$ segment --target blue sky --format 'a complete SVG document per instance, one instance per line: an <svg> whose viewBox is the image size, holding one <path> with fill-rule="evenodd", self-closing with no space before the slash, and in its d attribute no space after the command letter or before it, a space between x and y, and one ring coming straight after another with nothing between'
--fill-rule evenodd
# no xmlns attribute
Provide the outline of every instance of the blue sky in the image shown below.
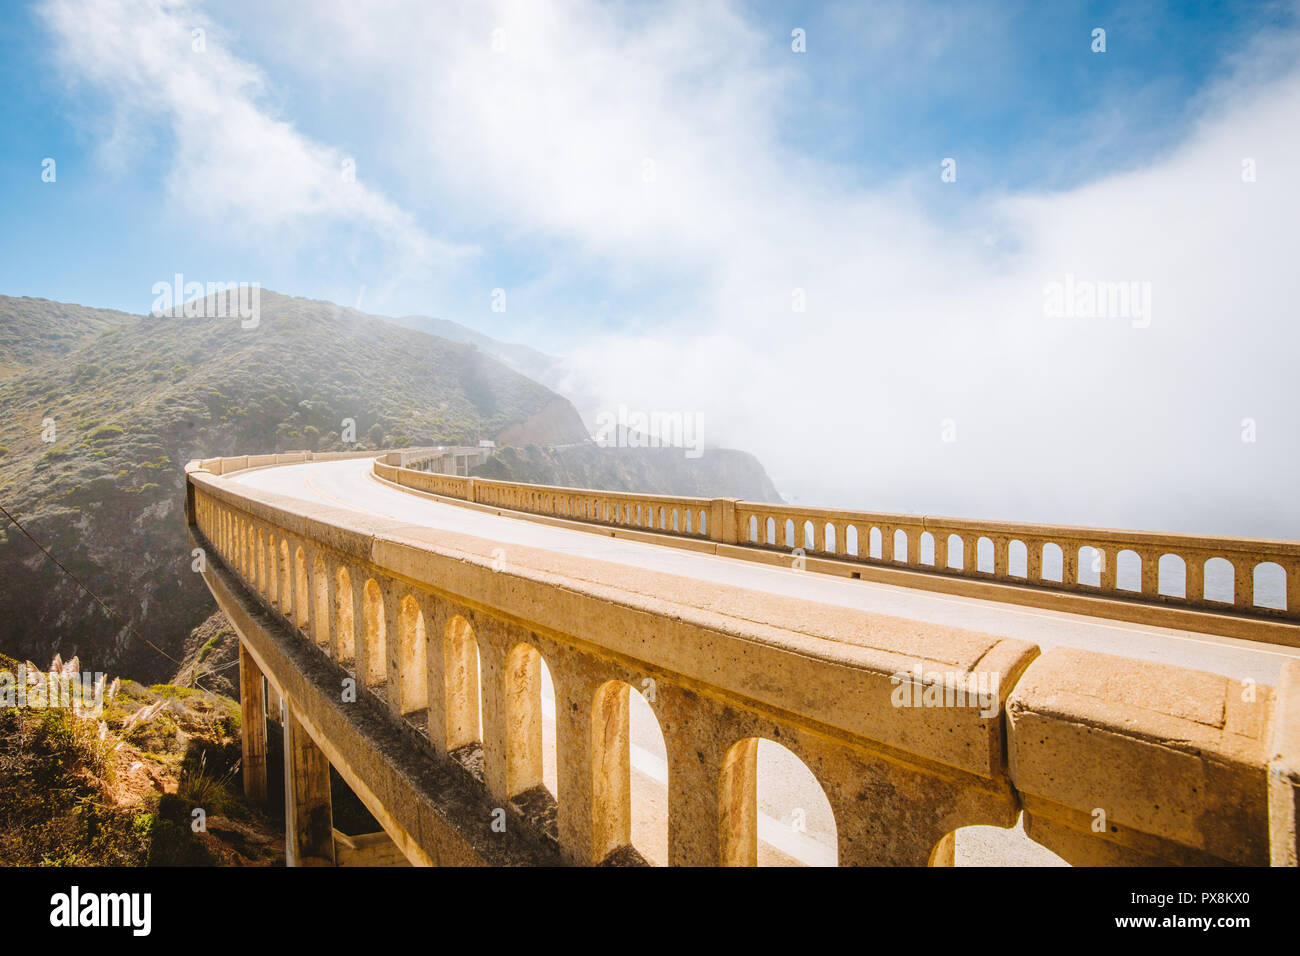
<svg viewBox="0 0 1300 956"><path fill-rule="evenodd" d="M763 103L778 140L793 154L827 165L857 185L907 184L934 217L961 215L933 173L940 157L958 157L962 202L991 190L1068 187L1143 162L1178 143L1197 114L1200 96L1260 32L1294 23L1294 7L1284 4L985 3L899 4L739 4L732 8L750 31L747 59L783 76L783 88ZM482 287L525 287L545 278L556 258L574 254L560 235L524 236L507 225L458 216L448 225L454 238L482 250L468 269L476 294L448 294L416 273L393 285L380 281L388 249L373 249L348 221L336 221L299 247L269 249L240 235L237 218L218 231L191 228L191 213L165 186L175 144L166 118L143 111L131 117L130 145L120 157L103 155L114 134L114 97L58 61L59 38L35 4L7 4L0 16L0 73L7 94L0 103L0 175L5 179L0 287L6 294L33 295L137 311L147 310L152 283L177 271L194 276L256 276L265 288L356 302L385 314L430 313L529 338L528 316L504 317L487 309ZM436 231L448 218L440 209L440 189L413 186L384 141L391 112L378 110L365 75L327 89L313 82L313 70L276 54L282 35L258 27L268 15L279 30L300 25L301 4L194 4L186 24L203 14L238 38L238 53L265 75L265 105L309 137L356 157L361 175ZM611 282L598 262L551 287L549 297L572 305L574 325L631 323L652 329L656 308L677 309L692 295L690 272ZM608 6L632 30L655 16L651 7ZM1105 55L1090 51L1092 29L1108 30ZM41 182L43 158L57 160L57 183ZM790 32L805 29L808 53L792 53ZM677 78L684 84L711 82L708 63L697 75Z"/></svg>
<svg viewBox="0 0 1300 956"><path fill-rule="evenodd" d="M1300 433L1290 361L1297 349L1295 243L1300 57L1295 3L591 3L318 0L314 3L45 0L0 11L0 174L4 180L0 291L145 312L159 280L242 281L390 315L433 314L570 358L572 394L586 413L627 406L697 414L708 422L706 441L754 450L789 495L830 505L1300 536ZM1044 290L1065 278L1146 283L1154 304L1150 323L1047 316ZM835 450L837 467L823 467L799 444ZM57 182L41 182L43 158L56 159ZM1241 441L1244 420L1258 421L1259 441ZM940 423L953 420L960 441L940 441ZM956 182L940 178L945 157L956 159ZM1092 30L1105 29L1106 52L1092 52ZM806 53L790 49L793 29L805 31ZM492 311L494 289L506 290L506 311Z"/></svg>

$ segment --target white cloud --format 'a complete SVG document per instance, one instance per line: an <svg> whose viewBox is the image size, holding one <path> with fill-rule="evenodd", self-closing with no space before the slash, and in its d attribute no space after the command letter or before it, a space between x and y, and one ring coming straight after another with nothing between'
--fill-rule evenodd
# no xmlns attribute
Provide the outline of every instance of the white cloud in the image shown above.
<svg viewBox="0 0 1300 956"><path fill-rule="evenodd" d="M237 38L189 3L164 0L47 0L39 9L54 38L56 59L65 76L106 100L112 112L108 143L114 165L147 159L141 154L160 125L170 137L162 146L170 151L169 197L190 219L231 232L244 231L252 244L289 237L305 243L320 227L345 223L368 231L372 239L389 245L401 271L410 272L469 251L433 238L404 210L375 189L344 176L348 157L333 147L313 141L273 113L261 70L232 52Z"/></svg>
<svg viewBox="0 0 1300 956"><path fill-rule="evenodd" d="M951 214L936 220L934 189L964 198L973 183L938 184L938 168L865 184L800 140L798 98L816 94L797 75L784 33L759 32L733 5L675 2L653 8L517 0L469 5L323 0L309 8L248 10L283 66L326 99L349 93L365 102L398 189L413 209L434 210L445 229L551 249L510 303L526 302L551 333L534 344L567 353L601 406L702 412L709 439L755 451L784 489L816 502L980 516L1289 536L1300 535L1300 440L1295 383L1297 275L1294 261L1300 97L1295 36L1271 36L1204 100L1205 118L1180 147L1140 168L1066 190L952 203ZM258 110L259 76L229 57L207 67L153 64L189 35L157 8L121 42L83 22L61 24L68 55L89 80L123 87L131 101L160 99L178 131L191 136L173 181L185 193L215 184L233 202L271 205L287 216L356 210L325 179L337 158ZM1085 279L1150 281L1154 314L1150 329L1115 320L1052 320L1043 315L1043 285L1071 273ZM659 282L691 302L671 314L651 295L639 316L644 332L597 331L577 321L591 306L561 292L593 277L613 288ZM387 201L365 191L364 214L377 230L420 231ZM215 121L233 115L245 130L228 163L211 161L224 137ZM52 10L107 9L134 23L119 5L59 3ZM1240 442L1240 421L1257 419L1259 442ZM1259 182L1241 182L1242 158L1257 160ZM955 419L958 442L941 442L943 418ZM807 312L791 311L793 289L807 293ZM654 182L643 181L644 159L654 160Z"/></svg>

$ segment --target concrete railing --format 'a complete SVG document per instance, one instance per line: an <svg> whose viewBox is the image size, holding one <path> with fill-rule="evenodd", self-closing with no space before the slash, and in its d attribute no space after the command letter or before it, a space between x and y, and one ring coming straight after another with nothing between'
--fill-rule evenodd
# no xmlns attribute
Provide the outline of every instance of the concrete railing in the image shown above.
<svg viewBox="0 0 1300 956"><path fill-rule="evenodd" d="M339 680L355 679L362 699L425 749L428 768L459 765L484 793L487 806L510 817L502 833L535 832L570 863L598 864L630 844L629 693L646 690L666 747L668 862L675 864L752 864L757 860L756 757L759 739L778 741L814 774L833 811L839 864L951 864L956 829L971 825L1012 826L1023 809L1028 835L1075 863L1295 864L1300 666L1290 662L1280 690L1182 668L1063 648L1045 652L1026 642L733 588L517 546L502 560L495 542L278 496L216 477L247 459L225 459L212 468L195 461L187 470L192 535L210 554L209 585L268 674L293 697L318 745L364 793L397 846L413 861L503 861L478 812L426 807L397 786L424 773L388 767L408 753L332 742L367 725L337 701ZM547 499L511 499L539 507L666 509L673 500L707 516L691 533L706 535L723 522L696 501L534 488ZM556 794L543 789L541 664L544 659L554 685ZM300 672L314 669L326 675L311 687Z"/></svg>
<svg viewBox="0 0 1300 956"><path fill-rule="evenodd" d="M1116 530L812 508L725 499L639 495L429 474L376 462L376 475L408 488L527 513L766 549L777 548L803 556L1130 600L1147 604L1231 612L1259 619L1300 620L1300 542Z"/></svg>

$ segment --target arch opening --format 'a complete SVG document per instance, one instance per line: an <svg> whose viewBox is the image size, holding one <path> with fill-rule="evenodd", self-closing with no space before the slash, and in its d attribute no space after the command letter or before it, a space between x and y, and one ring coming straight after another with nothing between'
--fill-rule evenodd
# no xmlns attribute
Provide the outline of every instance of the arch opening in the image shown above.
<svg viewBox="0 0 1300 956"><path fill-rule="evenodd" d="M593 832L596 859L627 857L623 862L666 865L668 861L668 791L667 754L662 731L650 700L637 689L620 680L609 680L596 690L592 708ZM643 687L653 697L653 681L647 679Z"/></svg>
<svg viewBox="0 0 1300 956"><path fill-rule="evenodd" d="M737 866L835 866L838 862L838 838L833 810L821 784L805 763L789 749L767 738L751 737L735 743L725 756L721 772L719 817L723 865Z"/></svg>
<svg viewBox="0 0 1300 956"><path fill-rule="evenodd" d="M1282 610L1286 610L1286 573L1282 566L1274 562L1261 562L1254 567L1252 574L1252 602L1255 606Z"/></svg>
<svg viewBox="0 0 1300 956"><path fill-rule="evenodd" d="M1186 578L1187 572L1185 560L1180 556L1169 552L1159 557L1157 570L1158 580L1157 593L1163 595L1182 598L1186 598Z"/></svg>
<svg viewBox="0 0 1300 956"><path fill-rule="evenodd" d="M387 624L382 592L377 582L368 578L363 588L363 617L366 665L364 679L367 686L380 686L387 682L386 652Z"/></svg>

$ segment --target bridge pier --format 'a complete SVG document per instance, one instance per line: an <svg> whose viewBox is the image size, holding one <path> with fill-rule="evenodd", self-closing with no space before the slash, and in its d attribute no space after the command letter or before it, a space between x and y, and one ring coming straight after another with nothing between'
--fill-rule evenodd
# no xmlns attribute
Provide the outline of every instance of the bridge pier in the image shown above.
<svg viewBox="0 0 1300 956"><path fill-rule="evenodd" d="M253 802L265 803L267 799L267 747L266 712L262 672L241 641L239 648L239 661L241 712L241 764L245 797Z"/></svg>
<svg viewBox="0 0 1300 956"><path fill-rule="evenodd" d="M288 699L282 697L282 721L284 728L286 850L287 866L322 865L334 866L335 862L329 761L298 720Z"/></svg>

